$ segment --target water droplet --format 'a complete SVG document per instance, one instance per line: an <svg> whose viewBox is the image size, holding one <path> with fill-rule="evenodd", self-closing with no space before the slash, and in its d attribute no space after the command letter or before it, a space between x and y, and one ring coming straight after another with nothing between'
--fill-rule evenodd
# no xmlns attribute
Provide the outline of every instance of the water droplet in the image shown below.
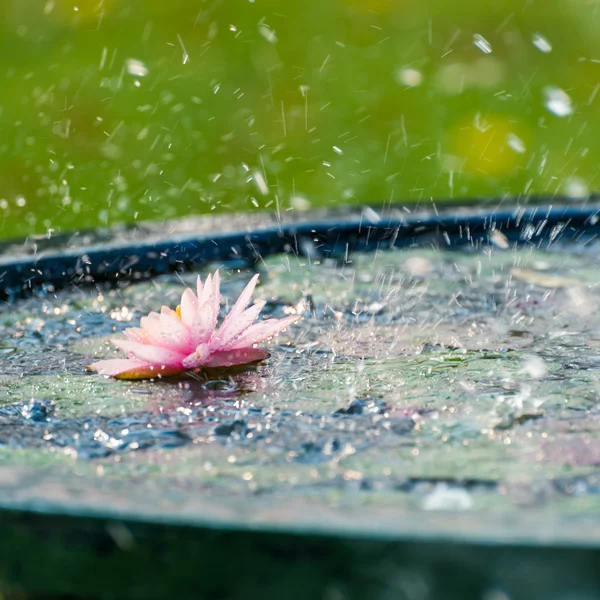
<svg viewBox="0 0 600 600"><path fill-rule="evenodd" d="M536 355L530 355L525 357L522 369L523 373L528 375L535 379L540 379L544 377L547 371L546 365L543 359Z"/></svg>
<svg viewBox="0 0 600 600"><path fill-rule="evenodd" d="M490 240L493 244L499 248L504 249L508 249L510 245L508 239L505 234L500 231L496 229L490 234Z"/></svg>
<svg viewBox="0 0 600 600"><path fill-rule="evenodd" d="M518 154L524 154L526 151L526 147L522 139L517 136L516 134L512 133L508 133L506 137L506 141L508 145L512 150Z"/></svg>
<svg viewBox="0 0 600 600"><path fill-rule="evenodd" d="M232 392L236 390L237 386L233 382L226 380L211 380L204 383L203 386L206 390L215 391Z"/></svg>
<svg viewBox="0 0 600 600"><path fill-rule="evenodd" d="M423 80L423 76L421 72L415 69L411 68L403 68L396 72L396 81L400 84L411 87L416 87L422 84Z"/></svg>
<svg viewBox="0 0 600 600"><path fill-rule="evenodd" d="M260 171L254 171L253 178L255 183L258 189L262 195L268 195L269 191L267 184L263 175Z"/></svg>
<svg viewBox="0 0 600 600"><path fill-rule="evenodd" d="M381 216L372 208L367 206L363 209L362 213L362 217L367 221L374 224L381 222Z"/></svg>
<svg viewBox="0 0 600 600"><path fill-rule="evenodd" d="M438 484L434 490L424 498L423 505L423 509L431 511L446 511L467 510L473 507L473 500L470 494L464 489L451 488L444 484Z"/></svg>
<svg viewBox="0 0 600 600"><path fill-rule="evenodd" d="M127 72L131 75L137 77L143 77L147 75L149 71L143 62L139 60L130 58L131 59L127 59L126 64Z"/></svg>
<svg viewBox="0 0 600 600"><path fill-rule="evenodd" d="M562 118L563 117L571 115L573 112L573 108L571 99L569 95L561 89L555 86L549 86L544 89L545 105L548 110L555 115Z"/></svg>
<svg viewBox="0 0 600 600"><path fill-rule="evenodd" d="M532 38L532 42L534 46L544 53L548 53L552 51L552 46L548 40L540 33L534 33Z"/></svg>
<svg viewBox="0 0 600 600"><path fill-rule="evenodd" d="M574 176L569 178L564 182L563 186L564 192L567 197L571 199L584 199L589 197L590 193L589 188L587 184L583 179L579 177Z"/></svg>
<svg viewBox="0 0 600 600"><path fill-rule="evenodd" d="M293 196L290 200L290 205L296 210L304 211L311 209L311 202L307 199L301 196Z"/></svg>
<svg viewBox="0 0 600 600"><path fill-rule="evenodd" d="M474 34L473 39L474 44L479 50L485 54L490 54L492 51L492 47L489 41L480 34Z"/></svg>
<svg viewBox="0 0 600 600"><path fill-rule="evenodd" d="M265 40L274 45L277 41L277 36L274 30L273 30L264 24L259 24L259 32Z"/></svg>
<svg viewBox="0 0 600 600"><path fill-rule="evenodd" d="M411 256L405 261L404 265L409 274L413 276L425 276L433 271L433 267L432 263L428 259L418 256Z"/></svg>

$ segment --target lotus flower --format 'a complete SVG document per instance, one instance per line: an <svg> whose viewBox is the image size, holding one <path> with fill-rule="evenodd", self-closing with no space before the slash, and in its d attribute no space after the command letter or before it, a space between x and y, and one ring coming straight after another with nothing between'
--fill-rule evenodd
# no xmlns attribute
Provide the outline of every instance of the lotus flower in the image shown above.
<svg viewBox="0 0 600 600"><path fill-rule="evenodd" d="M189 288L183 292L180 305L175 311L163 305L160 314L153 312L141 319L139 328L129 328L124 331L126 340L113 340L114 345L128 353L128 357L96 362L86 367L101 374L121 379L144 379L178 374L190 369L238 366L263 360L269 356L268 351L254 347L255 345L276 335L301 317L295 316L279 319L268 319L253 324L264 306L265 301L259 301L247 308L259 276L254 275L217 330L217 322L220 306L220 279L218 271L208 276L203 284L199 276L197 282L197 295Z"/></svg>

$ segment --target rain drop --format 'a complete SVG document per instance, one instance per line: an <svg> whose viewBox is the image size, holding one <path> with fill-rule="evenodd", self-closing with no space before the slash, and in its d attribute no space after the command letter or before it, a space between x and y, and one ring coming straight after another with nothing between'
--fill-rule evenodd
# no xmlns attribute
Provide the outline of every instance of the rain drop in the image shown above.
<svg viewBox="0 0 600 600"><path fill-rule="evenodd" d="M566 196L570 199L578 199L580 200L588 198L590 194L590 190L587 184L583 179L579 177L574 176L569 178L564 182L563 187L564 192Z"/></svg>
<svg viewBox="0 0 600 600"><path fill-rule="evenodd" d="M515 153L520 154L524 154L526 151L526 147L522 139L517 136L516 134L512 133L507 133L506 140L507 144Z"/></svg>
<svg viewBox="0 0 600 600"><path fill-rule="evenodd" d="M260 171L254 171L253 178L255 183L258 189L262 195L267 195L269 192L268 186L265 179Z"/></svg>
<svg viewBox="0 0 600 600"><path fill-rule="evenodd" d="M538 33L534 33L532 38L532 42L534 46L544 53L548 53L552 51L552 46L548 40L542 34Z"/></svg>
<svg viewBox="0 0 600 600"><path fill-rule="evenodd" d="M131 75L135 77L142 77L147 76L149 71L145 65L142 61L135 59L131 58L126 60L126 64L127 72Z"/></svg>
<svg viewBox="0 0 600 600"><path fill-rule="evenodd" d="M259 32L266 41L274 45L277 41L277 36L274 30L273 30L264 24L259 24Z"/></svg>
<svg viewBox="0 0 600 600"><path fill-rule="evenodd" d="M570 116L573 112L573 108L571 99L569 95L561 89L555 86L549 86L544 89L545 103L546 108L557 117L561 117Z"/></svg>
<svg viewBox="0 0 600 600"><path fill-rule="evenodd" d="M399 84L404 85L408 87L416 87L422 84L423 80L423 76L421 72L415 69L411 68L403 68L396 72L396 80Z"/></svg>
<svg viewBox="0 0 600 600"><path fill-rule="evenodd" d="M474 34L473 38L473 42L476 47L485 54L490 54L492 51L492 47L489 41L479 34Z"/></svg>

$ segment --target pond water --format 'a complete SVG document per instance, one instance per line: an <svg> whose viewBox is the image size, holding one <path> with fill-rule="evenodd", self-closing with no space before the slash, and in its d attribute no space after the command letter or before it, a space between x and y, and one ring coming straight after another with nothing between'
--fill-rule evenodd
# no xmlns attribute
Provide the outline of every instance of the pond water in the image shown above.
<svg viewBox="0 0 600 600"><path fill-rule="evenodd" d="M196 274L168 275L115 287L70 287L57 293L26 298L0 307L2 373L0 377L0 464L10 472L33 473L68 485L74 475L86 484L88 501L101 503L103 489L120 489L124 505L143 506L149 494L168 513L182 502L209 501L229 503L295 501L407 511L456 511L517 512L528 506L554 514L597 515L600 504L600 330L598 299L597 243L508 248L499 232L494 246L451 251L422 247L371 253L351 252L338 259L300 258L290 253L268 257L257 265L262 281L255 295L267 301L265 314L280 317L296 310L304 319L267 345L273 356L262 364L232 371L199 372L158 381L137 382L117 381L84 372L91 359L116 356L107 340L163 304L175 306L185 285L192 285ZM224 270L224 302L235 299L251 275L251 270ZM34 487L32 493L52 502L56 487Z"/></svg>

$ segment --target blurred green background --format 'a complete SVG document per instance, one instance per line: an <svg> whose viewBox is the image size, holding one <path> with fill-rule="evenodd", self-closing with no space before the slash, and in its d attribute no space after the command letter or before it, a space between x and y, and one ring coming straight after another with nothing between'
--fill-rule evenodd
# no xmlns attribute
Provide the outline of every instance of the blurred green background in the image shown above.
<svg viewBox="0 0 600 600"><path fill-rule="evenodd" d="M193 213L238 210L300 210L343 203L426 202L481 196L567 195L579 202L597 187L600 113L600 2L594 0L101 0L3 0L0 4L1 45L0 62L0 238L49 233L127 221L168 218Z"/></svg>

